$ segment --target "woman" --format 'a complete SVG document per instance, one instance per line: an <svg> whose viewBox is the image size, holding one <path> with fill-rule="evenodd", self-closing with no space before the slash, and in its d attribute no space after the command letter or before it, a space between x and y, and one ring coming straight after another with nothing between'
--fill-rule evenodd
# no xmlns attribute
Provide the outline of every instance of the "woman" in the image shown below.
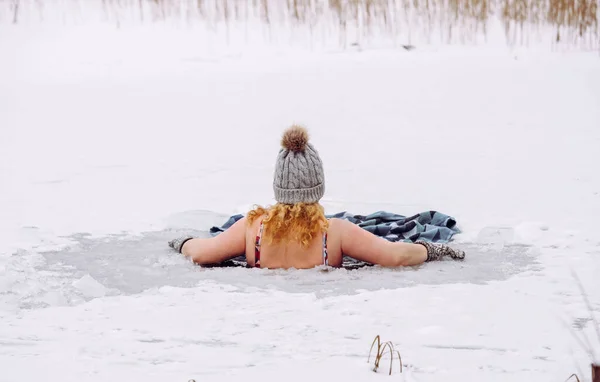
<svg viewBox="0 0 600 382"><path fill-rule="evenodd" d="M201 265L220 263L244 253L249 266L267 268L289 268L306 269L321 265L341 267L343 254L365 262L388 267L411 266L443 258L464 259L465 253L445 245L419 241L415 243L391 242L381 238L348 221L340 219L326 219L323 207L318 203L324 193L324 175L322 162L317 151L308 141L308 133L303 127L293 126L284 132L276 163L273 188L277 204L269 208L257 207L224 232L213 238L193 238L189 236L178 238L168 242L171 247Z"/></svg>

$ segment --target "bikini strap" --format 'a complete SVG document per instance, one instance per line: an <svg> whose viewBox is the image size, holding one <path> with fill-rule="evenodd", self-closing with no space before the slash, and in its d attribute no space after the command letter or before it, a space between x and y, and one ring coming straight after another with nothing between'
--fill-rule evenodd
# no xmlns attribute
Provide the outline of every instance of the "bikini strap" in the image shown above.
<svg viewBox="0 0 600 382"><path fill-rule="evenodd" d="M327 241L327 232L325 232L323 236L323 264L326 266L328 266L328 260Z"/></svg>
<svg viewBox="0 0 600 382"><path fill-rule="evenodd" d="M255 267L260 268L260 252L261 244L263 229L263 223L262 220L259 227L259 231L257 234L255 242Z"/></svg>

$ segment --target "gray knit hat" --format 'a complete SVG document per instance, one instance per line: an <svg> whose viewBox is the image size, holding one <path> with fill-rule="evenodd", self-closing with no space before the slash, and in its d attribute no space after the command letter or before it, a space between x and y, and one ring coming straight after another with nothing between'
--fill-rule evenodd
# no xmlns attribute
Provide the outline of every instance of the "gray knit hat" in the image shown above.
<svg viewBox="0 0 600 382"><path fill-rule="evenodd" d="M309 139L307 130L302 127L295 125L286 130L283 135L281 142L282 148L279 152L275 166L274 181L273 185L276 202L284 204L307 203L316 203L321 199L325 191L324 180L324 174L322 162L317 151L308 141Z"/></svg>

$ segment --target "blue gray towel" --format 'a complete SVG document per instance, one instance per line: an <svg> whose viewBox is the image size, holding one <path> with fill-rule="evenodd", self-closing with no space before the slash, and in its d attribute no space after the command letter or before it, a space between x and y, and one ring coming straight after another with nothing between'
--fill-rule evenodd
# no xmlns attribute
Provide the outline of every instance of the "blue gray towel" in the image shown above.
<svg viewBox="0 0 600 382"><path fill-rule="evenodd" d="M375 235L392 242L400 241L413 242L420 240L432 242L447 243L452 239L453 235L460 232L454 218L436 211L427 211L408 217L390 212L380 211L367 215L354 215L344 211L326 217L344 219L356 224ZM230 217L222 227L214 227L210 228L210 234L215 236L227 229L244 216L240 214ZM369 265L344 256L344 268L354 268ZM245 256L242 255L220 266L245 265Z"/></svg>

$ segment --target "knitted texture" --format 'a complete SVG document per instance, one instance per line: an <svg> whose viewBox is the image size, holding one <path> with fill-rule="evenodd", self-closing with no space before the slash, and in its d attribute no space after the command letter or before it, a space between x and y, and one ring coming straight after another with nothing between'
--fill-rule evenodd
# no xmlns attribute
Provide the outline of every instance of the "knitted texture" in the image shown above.
<svg viewBox="0 0 600 382"><path fill-rule="evenodd" d="M440 260L444 257L448 256L456 260L463 260L465 257L465 252L461 250L451 248L447 245L436 243L427 242L422 240L419 240L414 243L417 244L421 244L426 248L427 252L427 257L426 262Z"/></svg>
<svg viewBox="0 0 600 382"><path fill-rule="evenodd" d="M193 237L191 236L182 236L174 239L168 242L168 245L175 250L180 253L182 252L183 245L189 240L193 239Z"/></svg>
<svg viewBox="0 0 600 382"><path fill-rule="evenodd" d="M322 162L316 149L308 141L306 131L298 127L293 127L287 130L282 141L284 146L279 152L277 158L275 167L273 187L276 201L283 204L308 203L316 203L321 199L325 191L324 180L324 174ZM286 139L292 134L300 136L300 139Z"/></svg>

